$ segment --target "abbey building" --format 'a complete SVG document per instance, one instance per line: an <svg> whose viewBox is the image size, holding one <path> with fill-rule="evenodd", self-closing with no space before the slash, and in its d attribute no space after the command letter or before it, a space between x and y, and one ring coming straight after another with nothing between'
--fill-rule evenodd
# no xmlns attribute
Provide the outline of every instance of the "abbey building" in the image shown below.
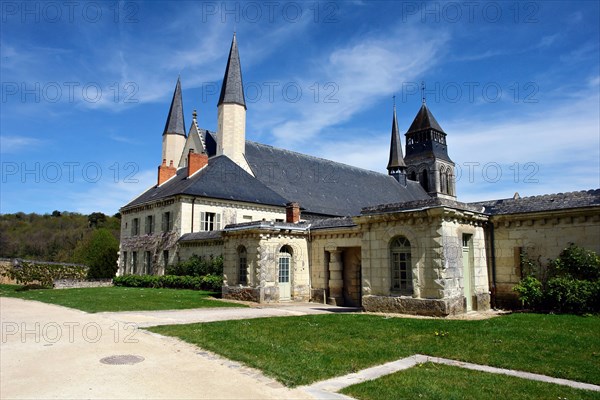
<svg viewBox="0 0 600 400"><path fill-rule="evenodd" d="M448 315L480 310L514 301L511 288L521 277L519 254L525 250L532 256L555 257L570 241L600 253L600 190L463 204L457 198L454 176L455 165L449 155L448 136L424 102L406 132L404 151L395 110L393 110L387 175L246 140L246 105L237 42L234 34L219 97L217 133L200 128L195 111L189 126L185 124L181 85L178 79L162 136L162 155L155 185L123 207L118 274L164 274L166 266L196 255L203 257L224 256L223 297L259 302L313 301L362 307L367 310L432 315Z"/></svg>

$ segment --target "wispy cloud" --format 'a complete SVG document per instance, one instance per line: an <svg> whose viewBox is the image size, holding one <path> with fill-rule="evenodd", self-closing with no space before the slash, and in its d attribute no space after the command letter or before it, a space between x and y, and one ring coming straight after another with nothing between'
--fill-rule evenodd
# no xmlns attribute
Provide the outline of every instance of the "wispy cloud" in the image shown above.
<svg viewBox="0 0 600 400"><path fill-rule="evenodd" d="M20 151L26 148L30 149L33 147L37 147L41 146L44 142L39 139L31 137L23 136L1 135L0 138L0 153L12 153Z"/></svg>

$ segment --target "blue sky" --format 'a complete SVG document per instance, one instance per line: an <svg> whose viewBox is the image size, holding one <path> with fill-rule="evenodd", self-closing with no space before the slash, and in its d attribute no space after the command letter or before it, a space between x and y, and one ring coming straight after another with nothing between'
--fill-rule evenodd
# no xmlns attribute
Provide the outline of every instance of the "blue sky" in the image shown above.
<svg viewBox="0 0 600 400"><path fill-rule="evenodd" d="M470 201L511 197L517 191L522 196L600 188L600 14L598 2L435 2L410 1L280 2L34 2L1 2L0 66L2 91L0 118L2 174L0 212L51 212L55 210L113 213L156 181L156 169L161 160L161 137L176 79L181 76L186 123L190 126L192 110L197 109L199 126L212 130L216 128L218 94L234 29L237 34L247 101L247 138L253 140L385 173L391 126L392 98L395 94L400 131L408 129L421 104L420 81L425 81L427 104L448 136L449 155L457 165L457 189L459 200Z"/></svg>

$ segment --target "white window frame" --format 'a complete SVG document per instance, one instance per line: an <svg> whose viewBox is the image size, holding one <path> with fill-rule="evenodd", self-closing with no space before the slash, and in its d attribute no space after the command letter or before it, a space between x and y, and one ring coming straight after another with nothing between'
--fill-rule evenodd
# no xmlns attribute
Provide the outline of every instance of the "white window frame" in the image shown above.
<svg viewBox="0 0 600 400"><path fill-rule="evenodd" d="M391 292L403 295L412 295L414 290L413 285L411 248L410 243L406 237L397 237L390 243L390 254Z"/></svg>

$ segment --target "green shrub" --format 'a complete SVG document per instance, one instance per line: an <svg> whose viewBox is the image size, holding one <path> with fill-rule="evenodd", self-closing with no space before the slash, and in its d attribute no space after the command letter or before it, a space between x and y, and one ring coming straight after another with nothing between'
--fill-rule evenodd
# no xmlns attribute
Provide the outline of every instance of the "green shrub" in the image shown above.
<svg viewBox="0 0 600 400"><path fill-rule="evenodd" d="M579 313L591 313L600 311L600 281L579 280L564 276L566 277L555 277L548 280L547 287L544 297L545 303L549 308L560 312L581 314Z"/></svg>
<svg viewBox="0 0 600 400"><path fill-rule="evenodd" d="M47 288L52 288L54 280L61 279L85 279L88 272L86 266L67 264L41 263L25 261L21 261L18 265L3 271L1 274L15 280L20 284L32 286L34 284Z"/></svg>
<svg viewBox="0 0 600 400"><path fill-rule="evenodd" d="M550 262L550 273L554 276L568 276L578 280L587 280L592 281L600 279L600 257L594 252L575 245L571 243L568 248L564 249L556 260Z"/></svg>
<svg viewBox="0 0 600 400"><path fill-rule="evenodd" d="M167 275L162 276L150 275L125 275L113 278L113 284L116 286L137 287L156 288L191 289L196 290L221 291L223 276L208 275L200 277L198 276L189 276Z"/></svg>
<svg viewBox="0 0 600 400"><path fill-rule="evenodd" d="M513 289L518 294L523 306L535 308L541 305L543 297L542 283L536 278L532 276L527 276L518 283Z"/></svg>
<svg viewBox="0 0 600 400"><path fill-rule="evenodd" d="M165 275L190 276L198 276L196 277L211 275L223 275L223 260L222 256L212 257L206 260L203 259L196 255L194 255L187 260L166 268Z"/></svg>
<svg viewBox="0 0 600 400"><path fill-rule="evenodd" d="M523 304L536 309L578 314L594 312L600 312L600 257L595 253L570 243L555 260L550 260L547 268L542 268L539 263L529 259L526 254L522 255L521 262L525 276L514 288Z"/></svg>

